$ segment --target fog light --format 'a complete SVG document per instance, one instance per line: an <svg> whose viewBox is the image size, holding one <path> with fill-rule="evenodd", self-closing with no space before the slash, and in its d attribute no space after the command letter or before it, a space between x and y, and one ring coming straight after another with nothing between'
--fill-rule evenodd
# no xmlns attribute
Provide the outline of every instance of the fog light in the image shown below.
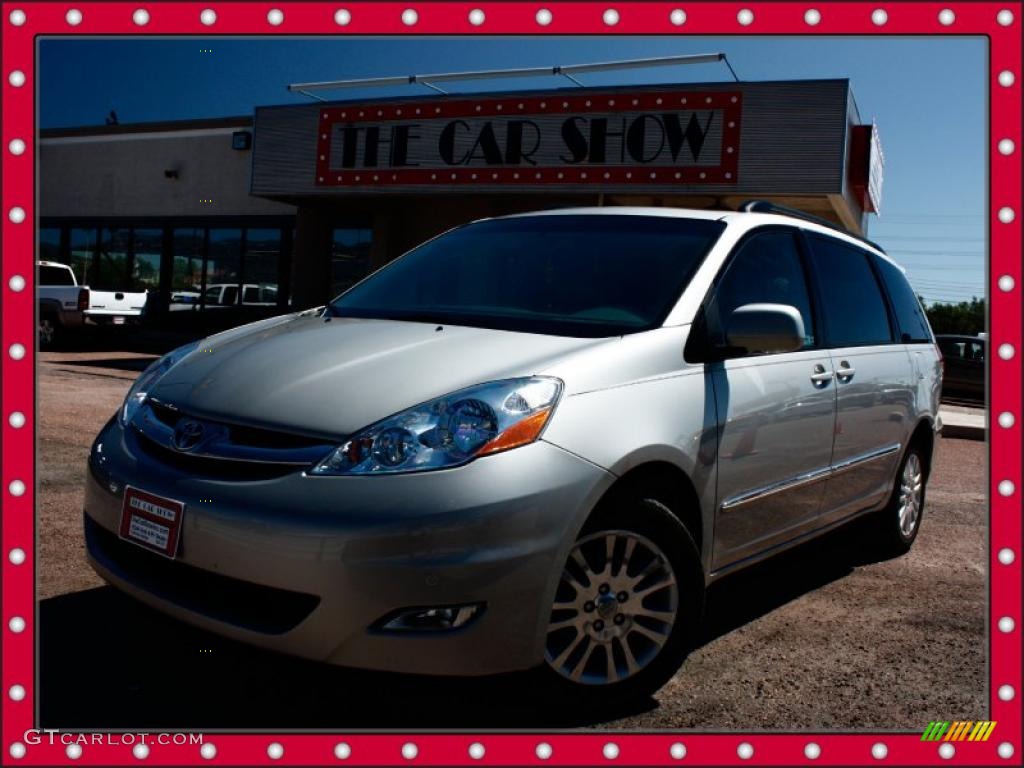
<svg viewBox="0 0 1024 768"><path fill-rule="evenodd" d="M465 626L481 614L484 607L483 602L465 605L411 608L401 610L392 614L378 622L378 628L387 631L443 631L456 629Z"/></svg>

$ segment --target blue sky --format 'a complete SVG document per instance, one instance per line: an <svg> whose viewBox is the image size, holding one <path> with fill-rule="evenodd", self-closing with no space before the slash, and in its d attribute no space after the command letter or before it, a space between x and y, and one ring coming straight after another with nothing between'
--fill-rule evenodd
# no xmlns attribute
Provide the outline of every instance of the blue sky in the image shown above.
<svg viewBox="0 0 1024 768"><path fill-rule="evenodd" d="M917 290L929 301L955 301L985 294L987 113L987 41L979 37L904 38L680 37L475 38L418 39L355 38L52 39L40 41L40 126L45 127L101 124L110 109L116 109L121 123L250 114L255 105L308 102L307 97L285 91L287 83L433 72L549 65L723 51L742 80L849 77L864 121L878 121L886 160L882 217L872 217L868 234L905 266ZM732 80L723 63L583 75L585 85ZM567 80L554 78L449 84L456 91L563 87ZM337 99L428 93L422 85L399 88L338 92Z"/></svg>

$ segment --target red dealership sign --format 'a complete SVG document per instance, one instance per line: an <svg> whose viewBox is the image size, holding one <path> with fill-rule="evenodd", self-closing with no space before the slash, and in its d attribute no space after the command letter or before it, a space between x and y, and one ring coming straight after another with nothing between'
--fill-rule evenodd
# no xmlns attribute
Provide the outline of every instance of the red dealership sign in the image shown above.
<svg viewBox="0 0 1024 768"><path fill-rule="evenodd" d="M603 182L649 184L735 184L737 179L742 100L740 92L704 92L670 91L592 93L557 92L524 96L490 95L454 100L327 106L319 111L316 178L317 186L360 187L448 184L599 184Z"/></svg>

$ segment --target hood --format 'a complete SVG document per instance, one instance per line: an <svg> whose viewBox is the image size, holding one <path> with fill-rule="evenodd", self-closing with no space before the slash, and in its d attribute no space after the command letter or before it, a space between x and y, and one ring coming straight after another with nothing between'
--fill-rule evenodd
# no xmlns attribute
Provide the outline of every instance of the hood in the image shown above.
<svg viewBox="0 0 1024 768"><path fill-rule="evenodd" d="M489 381L536 374L566 355L604 342L600 339L559 337L476 328L403 321L321 317L306 314L266 321L208 338L172 368L150 391L151 396L196 416L338 439L402 410L462 388Z"/></svg>

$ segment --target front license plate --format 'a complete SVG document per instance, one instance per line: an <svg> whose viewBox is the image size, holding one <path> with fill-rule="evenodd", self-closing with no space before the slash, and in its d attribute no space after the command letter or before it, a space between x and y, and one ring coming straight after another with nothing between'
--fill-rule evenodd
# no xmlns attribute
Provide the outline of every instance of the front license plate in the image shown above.
<svg viewBox="0 0 1024 768"><path fill-rule="evenodd" d="M121 538L161 554L169 558L174 558L177 553L183 516L185 509L184 503L149 493L127 485L123 499L122 514L119 534Z"/></svg>
<svg viewBox="0 0 1024 768"><path fill-rule="evenodd" d="M114 316L112 322L116 325L123 325L125 322L125 317L121 316Z"/></svg>

